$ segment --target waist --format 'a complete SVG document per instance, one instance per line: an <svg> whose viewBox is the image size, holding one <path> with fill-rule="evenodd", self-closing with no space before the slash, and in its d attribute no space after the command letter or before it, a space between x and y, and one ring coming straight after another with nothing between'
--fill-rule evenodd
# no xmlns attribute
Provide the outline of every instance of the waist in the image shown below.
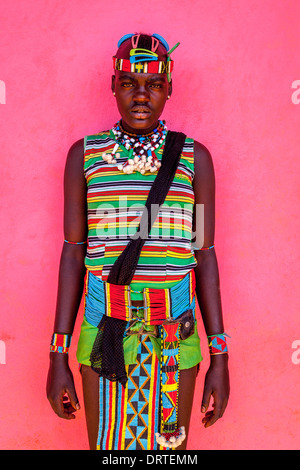
<svg viewBox="0 0 300 470"><path fill-rule="evenodd" d="M97 327L103 315L127 321L138 319L143 322L146 326L153 325L161 325L167 320L175 319L181 315L189 308L194 309L195 303L195 277L194 270L191 270L185 277L174 286L170 288L156 289L151 287L147 287L142 290L143 301L134 302L131 298L131 293L134 293L130 286L114 285L102 280L88 271L87 273L85 295L85 315L88 322Z"/></svg>

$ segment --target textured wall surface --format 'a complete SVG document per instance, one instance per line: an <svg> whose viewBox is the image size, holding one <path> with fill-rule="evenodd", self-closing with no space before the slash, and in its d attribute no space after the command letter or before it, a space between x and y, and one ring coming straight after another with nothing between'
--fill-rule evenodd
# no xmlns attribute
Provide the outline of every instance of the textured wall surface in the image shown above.
<svg viewBox="0 0 300 470"><path fill-rule="evenodd" d="M217 209L216 250L219 262L223 306L226 329L230 337L231 398L224 418L207 430L202 427L200 409L204 376L209 361L202 324L199 328L205 358L198 379L188 449L299 449L300 404L299 399L300 373L299 281L299 178L300 170L299 147L300 88L299 49L300 3L296 0L193 0L164 2L153 0L146 7L143 1L57 0L13 0L9 2L2 0L0 22L1 205L0 392L0 449L88 449L81 386L73 347L70 357L82 409L72 422L60 420L52 411L46 399L45 387L48 365L48 347L53 325L59 260L63 237L62 224L63 195L62 182L66 154L73 142L87 134L109 128L119 118L110 89L111 61L119 38L129 32L141 31L162 34L172 47L178 40L182 44L174 53L173 95L164 112L168 127L184 132L208 146L214 159L217 185ZM80 322L79 318L71 345L76 344Z"/></svg>

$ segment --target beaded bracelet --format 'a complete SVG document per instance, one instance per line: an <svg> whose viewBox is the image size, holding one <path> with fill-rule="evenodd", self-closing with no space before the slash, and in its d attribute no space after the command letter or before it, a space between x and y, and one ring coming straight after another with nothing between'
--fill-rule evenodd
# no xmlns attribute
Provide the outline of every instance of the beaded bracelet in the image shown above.
<svg viewBox="0 0 300 470"><path fill-rule="evenodd" d="M194 250L201 251L206 250L210 250L214 248L215 246L216 245L212 245L208 247L197 248L199 247L194 247L193 246Z"/></svg>
<svg viewBox="0 0 300 470"><path fill-rule="evenodd" d="M82 245L87 243L87 241L79 242L75 242L69 241L65 239L64 242L69 244L76 245Z"/></svg>
<svg viewBox="0 0 300 470"><path fill-rule="evenodd" d="M226 341L226 336L230 337L225 333L222 334L218 334L212 335L207 336L208 340L208 344L210 355L215 355L228 353L228 349Z"/></svg>
<svg viewBox="0 0 300 470"><path fill-rule="evenodd" d="M50 347L50 352L53 352L64 353L68 354L71 342L72 335L68 334L60 334L54 333L51 340Z"/></svg>
<svg viewBox="0 0 300 470"><path fill-rule="evenodd" d="M200 248L200 250L209 250L213 248L214 248L215 245L211 245L213 246L205 247Z"/></svg>

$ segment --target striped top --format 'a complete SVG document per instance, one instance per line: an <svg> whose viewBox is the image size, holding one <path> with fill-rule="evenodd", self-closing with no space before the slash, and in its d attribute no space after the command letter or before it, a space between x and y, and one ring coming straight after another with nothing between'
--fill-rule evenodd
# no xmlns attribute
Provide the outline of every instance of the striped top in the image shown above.
<svg viewBox="0 0 300 470"><path fill-rule="evenodd" d="M120 146L118 150L120 157L117 162L109 164L102 157L102 153L111 154L116 142L112 130L85 137L84 156L84 172L87 183L88 243L85 261L86 268L105 282L112 266L127 244L130 237L136 233L148 194L156 174L148 172L143 175L138 172L127 174L119 171L117 166L127 161L129 153L124 147ZM192 183L194 175L194 139L186 138L177 170L175 176L164 203L160 208L159 213L141 252L137 268L131 285L138 289L145 286L152 287L170 287L183 278L196 264L193 250L191 246L194 197ZM164 144L156 150L157 159L161 160Z"/></svg>

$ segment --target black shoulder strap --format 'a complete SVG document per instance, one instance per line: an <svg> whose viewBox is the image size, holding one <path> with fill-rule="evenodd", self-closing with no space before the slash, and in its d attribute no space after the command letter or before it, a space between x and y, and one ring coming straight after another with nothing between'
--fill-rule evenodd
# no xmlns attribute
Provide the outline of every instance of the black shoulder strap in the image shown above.
<svg viewBox="0 0 300 470"><path fill-rule="evenodd" d="M164 150L162 158L162 164L150 190L148 196L138 229L136 233L131 239L126 247L114 264L111 269L108 277L107 282L112 284L129 285L134 275L142 248L149 235L152 226L157 216L160 207L163 203L165 199L175 175L178 165L186 137L186 135L182 133L172 131L168 131L165 142Z"/></svg>

